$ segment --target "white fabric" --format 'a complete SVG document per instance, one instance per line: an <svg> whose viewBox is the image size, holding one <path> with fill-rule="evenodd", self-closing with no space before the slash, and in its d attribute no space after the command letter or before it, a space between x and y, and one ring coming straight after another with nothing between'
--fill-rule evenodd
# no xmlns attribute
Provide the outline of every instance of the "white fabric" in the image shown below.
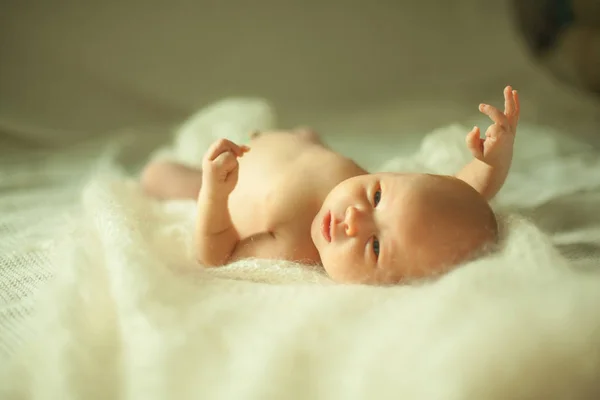
<svg viewBox="0 0 600 400"><path fill-rule="evenodd" d="M80 193L82 185L89 179L88 175L98 156L97 146L83 145L68 150L61 154L39 151L18 152L10 149L0 155L0 364L24 338L26 332L20 327L33 308L34 296L40 286L50 278L54 268L50 259L50 253L53 246L52 240L73 209L73 205ZM6 149L0 145L0 150Z"/></svg>
<svg viewBox="0 0 600 400"><path fill-rule="evenodd" d="M438 399L591 399L600 397L600 312L600 277L597 272L598 254L589 248L570 261L559 254L552 241L562 246L595 244L600 236L600 224L595 207L600 181L600 157L584 146L549 133L543 128L522 126L513 171L495 206L505 216L518 209L525 217L504 217L505 245L500 254L469 264L435 282L389 288L336 285L319 272L282 262L242 261L224 268L203 270L189 256L195 203L186 201L159 204L143 196L138 185L121 170L113 151L98 160L93 177L82 192L80 211L65 228L52 232L56 240L32 248L52 250L51 265L56 275L39 299L38 308L29 325L4 325L25 344L15 350L0 379L0 398L52 399L57 398L191 399L195 398L292 399L296 398L351 399L375 398ZM205 109L184 124L171 148L163 149L156 155L194 163L215 134L239 140L249 125L269 126L275 119L271 108L261 100L237 99ZM455 125L429 133L416 153L371 167L375 169L401 169L453 173L466 156L463 139L469 128ZM583 213L586 224L569 219L565 213ZM543 234L528 218L546 227ZM579 201L574 209L573 193Z"/></svg>

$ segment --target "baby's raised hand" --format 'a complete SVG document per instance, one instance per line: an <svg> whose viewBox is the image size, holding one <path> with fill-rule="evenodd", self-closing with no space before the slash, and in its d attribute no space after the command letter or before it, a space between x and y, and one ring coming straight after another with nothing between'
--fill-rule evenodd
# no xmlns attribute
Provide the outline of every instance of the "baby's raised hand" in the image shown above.
<svg viewBox="0 0 600 400"><path fill-rule="evenodd" d="M202 187L200 193L204 193L211 198L226 199L236 186L238 178L238 172L239 168L238 157L242 157L250 148L246 146L240 146L226 139L220 139L213 143L204 156L202 165L203 173Z"/></svg>
<svg viewBox="0 0 600 400"><path fill-rule="evenodd" d="M517 91L508 86L504 90L505 108L503 112L490 105L480 103L479 110L490 117L494 123L487 129L484 140L480 138L480 131L478 127L474 127L472 131L467 135L466 139L467 145L474 157L493 167L502 168L509 168L512 160L514 141L516 134L520 110L520 106Z"/></svg>

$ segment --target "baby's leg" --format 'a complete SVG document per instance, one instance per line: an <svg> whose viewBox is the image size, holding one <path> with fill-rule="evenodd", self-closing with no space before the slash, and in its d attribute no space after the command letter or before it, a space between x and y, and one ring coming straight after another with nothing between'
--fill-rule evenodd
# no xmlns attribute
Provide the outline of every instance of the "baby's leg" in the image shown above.
<svg viewBox="0 0 600 400"><path fill-rule="evenodd" d="M196 199L200 190L202 182L202 171L198 169L188 167L184 165L172 162L158 161L147 165L141 175L141 183L144 190L149 195L163 200L172 199Z"/></svg>

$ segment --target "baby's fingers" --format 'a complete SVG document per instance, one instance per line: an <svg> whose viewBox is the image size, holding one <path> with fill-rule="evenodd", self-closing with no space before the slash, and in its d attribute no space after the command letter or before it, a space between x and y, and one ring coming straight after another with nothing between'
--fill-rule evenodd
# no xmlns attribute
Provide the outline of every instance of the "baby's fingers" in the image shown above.
<svg viewBox="0 0 600 400"><path fill-rule="evenodd" d="M235 154L231 152L222 153L214 159L211 166L212 166L213 171L218 172L226 174L225 175L234 170L238 168L238 163L237 158Z"/></svg>
<svg viewBox="0 0 600 400"><path fill-rule="evenodd" d="M247 146L243 145L240 146L233 142L229 142L229 145L228 150L232 152L237 157L242 157L244 153L248 152L251 149Z"/></svg>
<svg viewBox="0 0 600 400"><path fill-rule="evenodd" d="M247 152L250 151L250 147L245 145L243 145L239 146L240 149L242 154L240 155L242 155Z"/></svg>
<svg viewBox="0 0 600 400"><path fill-rule="evenodd" d="M490 117L494 123L500 126L508 127L509 123L506 115L496 108L490 105L484 104L480 104L479 108L480 112L481 112Z"/></svg>
<svg viewBox="0 0 600 400"><path fill-rule="evenodd" d="M512 133L516 133L516 128L518 123L520 107L517 90L513 90L511 86L507 86L504 91L505 103L505 109L504 113L508 119Z"/></svg>
<svg viewBox="0 0 600 400"><path fill-rule="evenodd" d="M238 157L241 157L247 152L250 150L250 147L243 145L240 146L234 143L232 143L233 147L232 145L231 151Z"/></svg>
<svg viewBox="0 0 600 400"><path fill-rule="evenodd" d="M478 127L474 127L466 136L466 143L468 148L471 152L474 157L478 159L483 159L483 141L480 137L480 130Z"/></svg>
<svg viewBox="0 0 600 400"><path fill-rule="evenodd" d="M514 108L513 109L512 115L510 117L510 121L513 132L516 132L516 129L520 115L520 105L518 92L516 90L512 90Z"/></svg>
<svg viewBox="0 0 600 400"><path fill-rule="evenodd" d="M504 112L509 118L514 112L515 106L512 87L511 86L507 86L504 90L504 108L505 106Z"/></svg>
<svg viewBox="0 0 600 400"><path fill-rule="evenodd" d="M219 139L211 145L208 152L206 156L208 161L212 161L216 159L220 154L224 153L229 152L233 153L236 157L240 157L250 149L246 146L239 146L231 141L226 139Z"/></svg>

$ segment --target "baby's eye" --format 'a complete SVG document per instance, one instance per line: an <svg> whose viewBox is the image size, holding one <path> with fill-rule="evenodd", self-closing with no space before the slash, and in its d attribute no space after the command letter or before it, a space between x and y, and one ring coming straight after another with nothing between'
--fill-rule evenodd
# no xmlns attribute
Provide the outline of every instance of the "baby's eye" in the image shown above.
<svg viewBox="0 0 600 400"><path fill-rule="evenodd" d="M380 201L381 199L381 189L379 189L375 192L374 197L374 207L376 207Z"/></svg>
<svg viewBox="0 0 600 400"><path fill-rule="evenodd" d="M372 246L374 254L375 254L376 258L378 258L380 250L380 245L379 240L375 237L374 237L372 242Z"/></svg>

